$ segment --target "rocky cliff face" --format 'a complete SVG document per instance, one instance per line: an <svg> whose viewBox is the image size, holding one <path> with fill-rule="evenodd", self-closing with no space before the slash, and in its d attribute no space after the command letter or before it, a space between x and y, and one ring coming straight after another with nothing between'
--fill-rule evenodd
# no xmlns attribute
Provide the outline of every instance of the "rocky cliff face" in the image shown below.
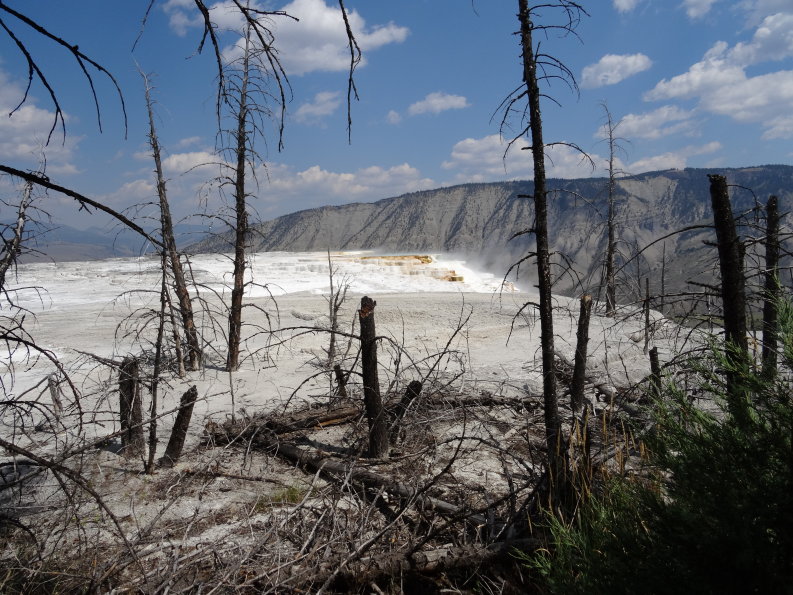
<svg viewBox="0 0 793 595"><path fill-rule="evenodd" d="M250 241L253 251L297 251L371 249L393 252L438 251L462 253L491 267L506 267L533 248L532 234L520 234L533 226L532 181L470 184L413 193L372 203L358 203L301 211L256 225ZM735 187L732 192L735 213L747 212L774 194L780 196L783 212L793 201L793 167L777 165L737 169L687 169L648 173L619 180L617 189L620 262L625 290L638 289L637 275L656 277L660 274L664 253L667 288L678 287L708 271L714 251L702 242L712 237L711 230L697 229L679 234L672 234L686 227L711 224L708 173L724 174ZM605 246L606 180L602 178L550 181L553 194L549 202L549 221L552 249L558 253L559 291L570 289L581 278L588 287L598 283ZM231 250L231 234L217 236L192 247L196 252L225 252ZM575 265L573 276L562 273L567 260ZM521 278L532 273L533 267L521 267ZM645 248L638 258L635 253ZM653 243L672 233L667 239Z"/></svg>

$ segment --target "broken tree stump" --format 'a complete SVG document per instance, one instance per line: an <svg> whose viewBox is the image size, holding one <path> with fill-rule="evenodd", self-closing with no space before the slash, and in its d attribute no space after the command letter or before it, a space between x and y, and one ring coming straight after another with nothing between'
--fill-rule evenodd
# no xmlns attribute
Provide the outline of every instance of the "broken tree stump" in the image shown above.
<svg viewBox="0 0 793 595"><path fill-rule="evenodd" d="M343 398L347 398L348 394L346 388L346 378L339 364L334 364L334 370L335 376L337 383L337 396Z"/></svg>
<svg viewBox="0 0 793 595"><path fill-rule="evenodd" d="M374 315L375 301L365 295L361 300L361 307L359 311L362 368L365 410L369 427L369 446L368 455L372 458L381 458L387 456L389 447L388 429L380 392L377 365L377 345Z"/></svg>
<svg viewBox="0 0 793 595"><path fill-rule="evenodd" d="M592 305L592 297L589 295L583 295L580 300L580 311L577 330L577 340L573 372L570 389L571 397L571 404L574 415L578 413L583 405L584 395L584 389L586 378L586 367L588 351L589 331L589 327Z"/></svg>
<svg viewBox="0 0 793 595"><path fill-rule="evenodd" d="M139 361L133 357L126 357L120 366L119 383L119 410L121 430L121 451L124 456L131 458L143 455L145 445L142 422L142 412Z"/></svg>
<svg viewBox="0 0 793 595"><path fill-rule="evenodd" d="M197 387L194 385L184 393L181 398L179 411L176 418L165 453L159 460L159 465L163 467L173 467L180 458L189 426L195 401L197 400Z"/></svg>

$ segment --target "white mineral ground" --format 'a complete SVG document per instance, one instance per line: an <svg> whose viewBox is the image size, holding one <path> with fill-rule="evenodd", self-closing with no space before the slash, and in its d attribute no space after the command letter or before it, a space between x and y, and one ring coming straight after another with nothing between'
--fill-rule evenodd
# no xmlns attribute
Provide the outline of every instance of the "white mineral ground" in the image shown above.
<svg viewBox="0 0 793 595"><path fill-rule="evenodd" d="M160 413L174 409L188 386L197 385L198 396L183 458L174 470L160 470L152 476L140 475L141 461L127 461L109 450L91 451L78 459L132 536L168 503L164 519L218 518L178 537L188 543L218 538L250 520L261 494L288 486L305 486L311 480L273 457L226 448L207 449L199 445L207 422L221 423L231 417L327 403L331 384L327 373L301 384L319 371L329 335L309 328L328 328L328 261L325 253L265 253L252 256L252 280L258 284L247 293L244 315L247 357L238 372L223 372L226 318L215 314L215 331L203 333L208 344L206 368L180 379L172 374L160 384ZM446 255L432 255L432 261L422 258L372 258L373 253L332 253L336 284L350 284L339 319L342 332L351 333L361 295L374 297L377 334L389 338L379 346L380 381L385 393L398 363L400 372L391 394L400 396L409 381L424 378L448 343L451 353L436 366L425 386L439 388L454 378L446 394L520 396L541 394L539 363L540 327L531 307L515 316L523 304L538 300L533 289L507 284L502 291L500 275L474 270ZM34 341L57 357L81 393L82 427L77 427L78 410L68 388L61 384L65 411L56 432L37 429L44 417L34 411L23 425L8 407L0 429L3 437L46 456L118 430L117 374L96 358L118 359L140 353L142 340L136 333L143 316L149 316L149 327L141 332L148 351L156 331L150 309L158 307L161 278L158 259L145 257L69 263L37 263L19 266L10 295L16 304L30 310L23 325ZM636 383L649 374L649 361L644 349L644 321L638 308L625 308L614 319L592 314L587 375L604 390ZM0 360L7 397L52 404L44 379L56 370L46 357L26 357L22 348ZM535 416L491 414L490 425L452 416L447 423L434 425L438 445L447 437L480 433L506 440L524 440L526 423L541 423L541 408ZM193 256L191 269L209 308L216 308L220 295L228 296L230 258L220 255ZM489 461L483 448L468 445L461 451L454 471L457 481L471 480L485 486L504 474L497 455ZM578 314L577 300L558 296L555 305L556 350L572 362ZM650 346L657 346L663 362L677 352L678 328L654 313ZM189 489L177 488L174 474L187 469L205 469L210 465L227 473L255 476L259 483L220 477L204 480ZM56 483L42 482L18 502L36 511L57 491ZM350 427L327 428L312 438L325 444L350 444ZM443 466L447 459L440 447L416 464L428 473ZM159 453L163 453L175 414L167 414L158 421ZM199 309L198 322L207 329L212 315ZM341 337L337 349L343 355L348 349L348 339ZM357 349L353 341L346 360L351 363ZM180 498L172 503L166 495L179 492ZM145 408L150 396L144 391Z"/></svg>

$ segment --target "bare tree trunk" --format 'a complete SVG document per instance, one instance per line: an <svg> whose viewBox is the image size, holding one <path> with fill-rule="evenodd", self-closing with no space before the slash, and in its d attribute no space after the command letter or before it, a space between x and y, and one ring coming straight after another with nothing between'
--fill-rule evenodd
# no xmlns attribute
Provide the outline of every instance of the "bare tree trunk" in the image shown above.
<svg viewBox="0 0 793 595"><path fill-rule="evenodd" d="M650 363L651 367L651 380L656 399L661 399L662 384L661 373L661 369L658 354L658 350L655 345L649 352Z"/></svg>
<svg viewBox="0 0 793 595"><path fill-rule="evenodd" d="M665 306L665 287L666 265L666 242L663 242L662 249L661 277L661 281L660 300L659 309L662 314L664 314Z"/></svg>
<svg viewBox="0 0 793 595"><path fill-rule="evenodd" d="M7 272L11 266L16 260L22 248L22 243L24 230L27 219L26 211L31 201L32 189L33 185L31 181L26 181L19 206L17 211L17 220L13 237L4 247L4 252L0 261L0 289L5 288L5 279Z"/></svg>
<svg viewBox="0 0 793 595"><path fill-rule="evenodd" d="M248 85L250 62L250 25L246 30L238 111L236 115L237 126L235 140L236 165L235 170L234 193L236 222L235 229L235 251L233 273L233 284L229 316L227 370L232 371L239 367L242 317L242 303L244 291L244 279L248 230L246 182L246 163L248 148Z"/></svg>
<svg viewBox="0 0 793 595"><path fill-rule="evenodd" d="M178 461L181 455L189 426L195 401L197 400L197 387L194 385L183 394L180 400L180 407L170 437L165 453L159 461L159 465L165 467L173 467Z"/></svg>
<svg viewBox="0 0 793 595"><path fill-rule="evenodd" d="M47 376L48 387L53 407L53 415L55 422L59 421L63 412L63 407L61 397L61 393L58 381L58 376L54 373L52 373Z"/></svg>
<svg viewBox="0 0 793 595"><path fill-rule="evenodd" d="M518 0L523 69L523 81L526 87L529 110L529 124L533 161L534 181L535 231L537 247L537 262L541 331L541 342L543 382L544 416L549 467L552 506L556 508L560 503L559 495L565 493L568 473L565 454L566 450L562 434L557 399L557 386L554 363L554 341L548 223L547 218L547 196L544 146L540 102L541 92L538 84L536 59L532 37L533 28L527 0Z"/></svg>
<svg viewBox="0 0 793 595"><path fill-rule="evenodd" d="M766 208L766 215L767 223L765 245L764 299L763 308L763 328L762 371L764 376L771 379L776 375L777 367L778 317L778 303L781 291L778 277L779 269L779 242L780 216L778 210L778 200L776 196L770 196Z"/></svg>
<svg viewBox="0 0 793 595"><path fill-rule="evenodd" d="M398 438L401 421L414 401L418 398L422 390L422 382L415 380L410 382L402 398L393 411L393 417L389 433L391 442L396 442Z"/></svg>
<svg viewBox="0 0 793 595"><path fill-rule="evenodd" d="M361 306L359 312L361 339L361 356L364 392L364 400L369 429L369 448L368 455L373 458L387 457L389 445L387 424L380 393L377 365L377 347L374 315L375 301L366 296L361 299Z"/></svg>
<svg viewBox="0 0 793 595"><path fill-rule="evenodd" d="M650 307L651 303L650 296L650 289L649 280L648 276L645 280L645 287L644 312L645 321L644 328L644 354L648 353L650 338Z"/></svg>
<svg viewBox="0 0 793 595"><path fill-rule="evenodd" d="M334 286L334 272L329 249L327 249L327 256L329 271L329 280L330 294L328 303L329 307L329 315L330 337L328 351L328 367L332 366L335 360L336 344L336 333L338 329L338 322L337 320L338 308L335 307L336 301Z"/></svg>
<svg viewBox="0 0 793 595"><path fill-rule="evenodd" d="M609 158L609 170L607 203L608 207L607 218L606 278L606 316L614 316L616 309L616 284L615 265L616 243L616 211L615 198L616 178L615 161L616 143L615 132L619 123L614 123L610 110L603 104L607 120L606 128L608 136Z"/></svg>
<svg viewBox="0 0 793 595"><path fill-rule="evenodd" d="M154 122L150 87L147 75L141 72L144 82L146 103L149 122L149 140L156 169L157 185L161 218L161 231L163 246L167 252L173 277L173 281L178 301L189 352L189 369L195 371L200 369L202 362L202 352L196 327L194 321L192 305L179 254L177 250L163 172L161 158L161 152Z"/></svg>
<svg viewBox="0 0 793 595"><path fill-rule="evenodd" d="M592 297L589 295L583 295L580 300L580 309L577 332L577 341L573 374L570 388L571 394L571 402L573 413L577 415L583 404L587 356L589 336L588 332L592 306Z"/></svg>
<svg viewBox="0 0 793 595"><path fill-rule="evenodd" d="M337 392L337 396L343 398L347 398L348 394L346 388L346 379L344 374L339 364L334 364L334 372L338 387Z"/></svg>
<svg viewBox="0 0 793 595"><path fill-rule="evenodd" d="M119 407L121 434L121 453L128 458L134 458L142 455L144 451L144 438L142 422L142 410L139 365L138 359L131 357L126 357L120 366L119 383L119 396L120 400Z"/></svg>
<svg viewBox="0 0 793 595"><path fill-rule="evenodd" d="M727 356L735 369L727 372L726 379L729 402L728 406L733 415L742 415L737 400L742 398L744 392L738 383L740 374L736 371L742 368L748 360L748 345L746 320L745 281L743 273L743 247L737 233L728 193L726 178L720 175L709 175L711 200L713 209L719 256L721 275L721 287Z"/></svg>
<svg viewBox="0 0 793 595"><path fill-rule="evenodd" d="M164 252L162 256L163 264L163 273L161 286L160 305L157 337L155 347L155 355L152 375L149 432L148 447L149 445L148 459L146 465L146 473L154 473L154 468L155 458L158 441L157 436L157 415L159 382L162 364L162 350L165 327L165 316L168 302L167 295L168 287L165 272L165 264L166 256Z"/></svg>

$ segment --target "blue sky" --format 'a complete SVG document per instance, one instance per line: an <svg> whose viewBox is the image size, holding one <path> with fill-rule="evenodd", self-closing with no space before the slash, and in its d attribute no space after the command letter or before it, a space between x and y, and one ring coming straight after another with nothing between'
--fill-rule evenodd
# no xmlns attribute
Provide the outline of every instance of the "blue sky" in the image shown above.
<svg viewBox="0 0 793 595"><path fill-rule="evenodd" d="M278 152L275 126L268 127L258 149L264 161L257 170L259 186L251 205L261 220L319 205L375 200L412 191L460 183L531 178L530 159L519 143L504 157L505 139L499 135L499 104L521 81L515 0L345 0L365 60L355 74L361 101L353 103L352 144L347 143L345 102L349 53L336 0L257 1L260 7L288 12L300 21L276 18L272 29L294 93L287 107L284 151ZM562 59L578 79L579 94L557 81L547 90L560 104L544 102L545 141L573 142L593 155L595 169L562 145L551 150L550 176L562 177L603 176L607 149L602 141L603 101L621 123L617 134L627 139L619 166L628 173L679 167L742 166L793 162L793 0L600 0L583 3L589 12L573 37L542 39L542 49ZM147 143L143 88L135 63L154 78L158 133L164 149L170 199L177 217L220 208L223 199L210 181L219 173L216 164L215 64L211 53L196 54L201 34L192 0L158 0L133 52L147 2L92 0L8 0L6 4L31 16L110 70L121 86L128 115L126 139L119 99L105 76L94 74L103 125L100 133L89 88L77 65L62 50L30 33L9 15L0 16L27 44L58 95L66 118L66 138L58 130L47 148L42 145L53 120L53 106L40 83L34 83L28 101L9 118L8 114L22 98L27 77L26 62L7 36L0 35L0 164L33 169L45 154L49 177L121 211L153 200L156 194ZM104 220L77 212L70 200L53 196L38 204L60 221L86 228ZM239 23L224 2L211 2L225 51L232 55ZM20 186L0 178L0 193L11 198ZM144 205L139 214L154 212Z"/></svg>

